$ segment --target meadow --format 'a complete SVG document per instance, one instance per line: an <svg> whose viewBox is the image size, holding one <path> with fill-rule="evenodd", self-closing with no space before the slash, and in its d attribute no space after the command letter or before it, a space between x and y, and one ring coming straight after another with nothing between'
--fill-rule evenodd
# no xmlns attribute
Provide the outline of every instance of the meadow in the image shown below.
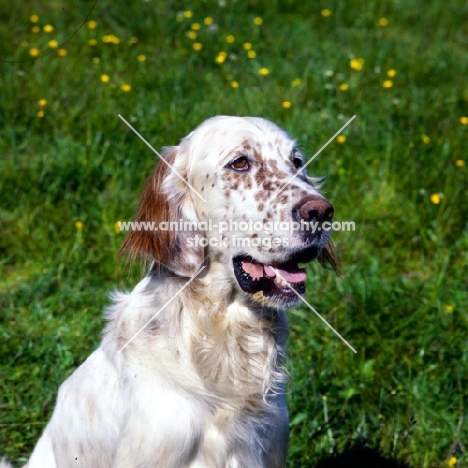
<svg viewBox="0 0 468 468"><path fill-rule="evenodd" d="M0 451L18 466L27 458L50 416L59 384L98 346L104 321L101 313L113 288L129 290L144 273L138 266L130 270L116 256L124 237L116 221L131 220L141 186L155 164L155 155L117 118L120 113L156 148L175 144L206 118L219 114L260 116L272 120L292 134L310 158L355 114L353 122L309 165L309 174L327 176L323 192L334 205L337 221L355 221L356 231L334 233L341 274L310 266L306 299L359 351L355 355L305 306L290 311L289 404L291 419L290 468L309 468L324 456L359 442L417 467L468 467L468 315L467 270L468 248L467 154L468 128L468 3L458 0L280 1L187 1L34 0L0 3Z"/></svg>

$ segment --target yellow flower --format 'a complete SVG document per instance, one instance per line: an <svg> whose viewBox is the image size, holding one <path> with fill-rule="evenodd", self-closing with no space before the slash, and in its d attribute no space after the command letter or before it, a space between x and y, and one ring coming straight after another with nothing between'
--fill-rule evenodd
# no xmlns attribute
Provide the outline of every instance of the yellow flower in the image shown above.
<svg viewBox="0 0 468 468"><path fill-rule="evenodd" d="M44 116L44 112L45 111L41 110L37 112L37 116L40 118L42 118Z"/></svg>
<svg viewBox="0 0 468 468"><path fill-rule="evenodd" d="M137 60L140 62L142 62L146 61L146 56L142 54L141 54L137 56Z"/></svg>
<svg viewBox="0 0 468 468"><path fill-rule="evenodd" d="M292 82L292 86L295 87L297 87L301 85L301 79L299 78L295 78Z"/></svg>
<svg viewBox="0 0 468 468"><path fill-rule="evenodd" d="M39 20L39 16L36 14L32 14L29 19L30 19L30 22L35 23L37 23Z"/></svg>
<svg viewBox="0 0 468 468"><path fill-rule="evenodd" d="M121 231L119 221L114 224L114 229L116 233L120 233Z"/></svg>
<svg viewBox="0 0 468 468"><path fill-rule="evenodd" d="M445 307L444 307L447 313L452 313L454 309L453 305L447 304L446 303Z"/></svg>
<svg viewBox="0 0 468 468"><path fill-rule="evenodd" d="M51 33L54 29L54 27L53 26L48 24L43 27L44 32L49 33Z"/></svg>
<svg viewBox="0 0 468 468"><path fill-rule="evenodd" d="M355 58L350 61L350 66L353 70L360 71L362 68L364 64L365 60L362 58Z"/></svg>
<svg viewBox="0 0 468 468"><path fill-rule="evenodd" d="M379 22L380 26L384 27L388 25L389 23L388 19L384 17L383 17L379 19Z"/></svg>
<svg viewBox="0 0 468 468"><path fill-rule="evenodd" d="M97 22L93 20L91 20L87 22L87 25L88 29L95 29L97 26Z"/></svg>
<svg viewBox="0 0 468 468"><path fill-rule="evenodd" d="M269 74L270 72L268 68L264 67L263 67L259 69L258 72L260 75L265 76Z"/></svg>
<svg viewBox="0 0 468 468"><path fill-rule="evenodd" d="M199 23L194 23L191 25L191 29L195 30L199 30L201 27Z"/></svg>
<svg viewBox="0 0 468 468"><path fill-rule="evenodd" d="M233 43L235 42L235 38L234 35L229 35L226 37L226 41L229 43Z"/></svg>
<svg viewBox="0 0 468 468"><path fill-rule="evenodd" d="M252 44L247 42L243 44L243 49L249 51L247 50L251 50L252 46Z"/></svg>
<svg viewBox="0 0 468 468"><path fill-rule="evenodd" d="M112 34L108 35L106 35L102 37L102 41L105 43L111 43L118 44L120 43L120 39L114 35Z"/></svg>
<svg viewBox="0 0 468 468"><path fill-rule="evenodd" d="M58 41L56 40L52 40L48 42L48 46L51 48L57 48L58 46Z"/></svg>
<svg viewBox="0 0 468 468"><path fill-rule="evenodd" d="M185 10L183 14L185 18L191 18L193 16L193 12L189 10Z"/></svg>
<svg viewBox="0 0 468 468"><path fill-rule="evenodd" d="M193 44L193 48L195 51L199 51L203 48L203 44L198 42Z"/></svg>
<svg viewBox="0 0 468 468"><path fill-rule="evenodd" d="M382 84L383 87L385 88L389 88L393 87L393 81L391 80L385 80Z"/></svg>
<svg viewBox="0 0 468 468"><path fill-rule="evenodd" d="M239 83L236 81L232 81L230 85L231 85L232 88L237 88L239 87Z"/></svg>
<svg viewBox="0 0 468 468"><path fill-rule="evenodd" d="M121 90L125 92L129 92L131 90L131 86L129 84L125 83L124 82L121 86Z"/></svg>
<svg viewBox="0 0 468 468"><path fill-rule="evenodd" d="M108 75L104 74L102 75L101 76L101 82L104 83L108 83L110 81L110 77Z"/></svg>
<svg viewBox="0 0 468 468"><path fill-rule="evenodd" d="M345 143L346 139L346 136L342 135L339 135L337 138L337 142L341 144Z"/></svg>
<svg viewBox="0 0 468 468"><path fill-rule="evenodd" d="M29 55L32 57L36 57L39 56L39 50L36 48L31 48L29 51Z"/></svg>
<svg viewBox="0 0 468 468"><path fill-rule="evenodd" d="M455 164L457 165L455 166L462 167L465 165L465 161L461 159L457 159L459 160L456 160Z"/></svg>
<svg viewBox="0 0 468 468"><path fill-rule="evenodd" d="M204 20L204 24L208 26L212 25L214 21L215 20L211 17L206 17Z"/></svg>
<svg viewBox="0 0 468 468"><path fill-rule="evenodd" d="M260 17L256 17L253 19L253 23L258 26L262 24L263 24L263 19Z"/></svg>
<svg viewBox="0 0 468 468"><path fill-rule="evenodd" d="M450 468L456 467L455 466L457 465L457 461L458 461L456 457L453 456L448 460L447 465Z"/></svg>
<svg viewBox="0 0 468 468"><path fill-rule="evenodd" d="M58 51L58 55L61 57L65 57L67 54L67 50L63 48L60 48Z"/></svg>
<svg viewBox="0 0 468 468"><path fill-rule="evenodd" d="M256 56L256 52L252 50L249 50L247 54L248 58L255 58Z"/></svg>
<svg viewBox="0 0 468 468"><path fill-rule="evenodd" d="M282 103L282 107L285 109L289 109L291 107L292 103L289 101L283 101Z"/></svg>
<svg viewBox="0 0 468 468"><path fill-rule="evenodd" d="M84 226L84 223L81 221L76 221L75 224L75 228L80 231L83 230Z"/></svg>
<svg viewBox="0 0 468 468"><path fill-rule="evenodd" d="M424 144L428 144L430 141L430 137L429 137L426 135L422 135L421 138Z"/></svg>
<svg viewBox="0 0 468 468"><path fill-rule="evenodd" d="M460 117L460 123L463 125L467 125L468 123L468 118L467 116L464 116Z"/></svg>
<svg viewBox="0 0 468 468"><path fill-rule="evenodd" d="M387 71L387 76L392 78L395 77L396 73L397 73L395 69L391 69Z"/></svg>
<svg viewBox="0 0 468 468"><path fill-rule="evenodd" d="M92 60L94 64L96 64L100 63L100 58L98 57L93 57Z"/></svg>
<svg viewBox="0 0 468 468"><path fill-rule="evenodd" d="M223 52L219 52L218 56L216 57L215 61L220 64L224 63L227 57L227 53L222 51Z"/></svg>
<svg viewBox="0 0 468 468"><path fill-rule="evenodd" d="M39 26L35 26L31 28L31 31L34 33L38 33L40 30Z"/></svg>
<svg viewBox="0 0 468 468"><path fill-rule="evenodd" d="M97 40L95 39L90 39L88 42L88 44L92 46L96 46L97 44Z"/></svg>
<svg viewBox="0 0 468 468"><path fill-rule="evenodd" d="M188 38L193 40L196 39L197 35L198 34L194 31L188 31L186 34L187 34L187 37L190 37Z"/></svg>
<svg viewBox="0 0 468 468"><path fill-rule="evenodd" d="M342 91L347 91L349 88L348 84L344 83L343 83L339 85L339 89Z"/></svg>
<svg viewBox="0 0 468 468"><path fill-rule="evenodd" d="M441 200L441 198L439 194L435 193L431 195L430 198L431 203L436 204L440 204Z"/></svg>
<svg viewBox="0 0 468 468"><path fill-rule="evenodd" d="M43 107L47 104L47 100L43 98L39 100L38 103L39 106Z"/></svg>
<svg viewBox="0 0 468 468"><path fill-rule="evenodd" d="M321 11L321 15L324 17L328 17L332 15L332 11L329 9L324 9Z"/></svg>

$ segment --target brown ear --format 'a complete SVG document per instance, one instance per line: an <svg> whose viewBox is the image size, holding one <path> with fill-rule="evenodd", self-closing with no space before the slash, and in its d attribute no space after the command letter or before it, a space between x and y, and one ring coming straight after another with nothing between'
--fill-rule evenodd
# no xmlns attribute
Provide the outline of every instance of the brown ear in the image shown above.
<svg viewBox="0 0 468 468"><path fill-rule="evenodd" d="M194 217L186 214L193 212L188 192L189 188L185 186L183 192L176 191L175 186L182 183L172 184L168 187L169 178L175 175L164 161L160 161L155 170L146 180L136 212L133 228L126 237L119 252L119 256L126 252L132 262L139 257L154 260L159 264L165 266L179 276L192 276L203 263L203 249L200 245L196 245L193 238L199 232L193 229L197 221ZM168 147L163 154L164 159L172 166L178 153L178 147ZM188 230L178 229L180 227L184 228L183 223L189 221L192 228Z"/></svg>

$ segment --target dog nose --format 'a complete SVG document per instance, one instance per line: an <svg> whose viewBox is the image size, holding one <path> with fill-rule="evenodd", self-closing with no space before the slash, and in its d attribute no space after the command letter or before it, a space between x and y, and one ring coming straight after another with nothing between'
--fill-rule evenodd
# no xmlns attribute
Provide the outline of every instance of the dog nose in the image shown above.
<svg viewBox="0 0 468 468"><path fill-rule="evenodd" d="M328 201L321 197L315 196L311 196L301 202L294 210L295 217L297 221L303 220L307 222L317 221L320 222L331 221L334 214L334 210L332 205Z"/></svg>

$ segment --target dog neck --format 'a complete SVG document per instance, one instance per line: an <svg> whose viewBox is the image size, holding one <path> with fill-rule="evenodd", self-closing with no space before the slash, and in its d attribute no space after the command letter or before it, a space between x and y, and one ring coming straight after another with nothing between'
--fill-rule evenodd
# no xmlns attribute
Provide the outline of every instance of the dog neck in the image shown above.
<svg viewBox="0 0 468 468"><path fill-rule="evenodd" d="M246 300L239 299L239 294L234 294L235 281L226 281L225 265L212 262L204 273L181 291L175 299L171 313L179 313L182 320L168 320L172 327L179 328L168 331L170 336L177 336L187 342L193 367L206 390L217 397L218 401L236 405L254 413L263 410L268 404L268 397L278 392L286 379L286 374L283 364L284 344L287 333L287 326L285 312L274 309L254 306ZM163 268L158 269L153 267L151 271L152 280L163 284L172 285L174 278L169 271ZM182 278L176 283L179 290L189 280Z"/></svg>

